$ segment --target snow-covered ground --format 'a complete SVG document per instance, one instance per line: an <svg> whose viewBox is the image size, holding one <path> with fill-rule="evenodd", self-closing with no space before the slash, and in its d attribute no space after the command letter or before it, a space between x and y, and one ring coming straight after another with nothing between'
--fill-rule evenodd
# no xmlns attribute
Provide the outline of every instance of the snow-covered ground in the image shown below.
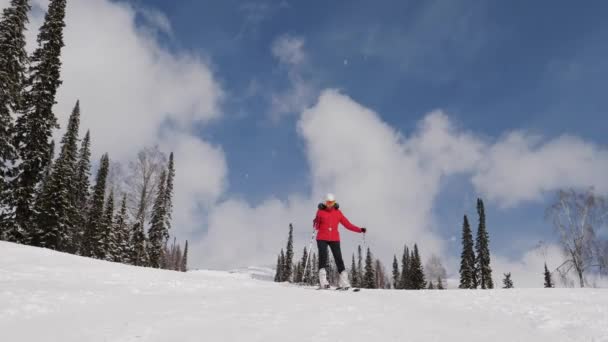
<svg viewBox="0 0 608 342"><path fill-rule="evenodd" d="M0 242L0 340L9 342L26 341L180 341L262 341L266 342L279 341L348 341L493 341L608 341L608 291L603 289L537 289L477 291L450 290L444 291L415 291L363 290L358 293L315 290L253 279L250 272L197 271L185 273L145 269L78 257L41 249Z"/></svg>

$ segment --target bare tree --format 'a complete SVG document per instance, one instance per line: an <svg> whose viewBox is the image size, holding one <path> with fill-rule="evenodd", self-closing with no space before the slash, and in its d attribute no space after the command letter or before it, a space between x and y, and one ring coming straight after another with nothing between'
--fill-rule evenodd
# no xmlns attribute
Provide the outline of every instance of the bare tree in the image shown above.
<svg viewBox="0 0 608 342"><path fill-rule="evenodd" d="M154 200L155 191L160 180L161 171L165 168L167 159L165 154L158 149L158 146L144 148L139 152L136 159L129 163L129 169L126 184L128 191L128 205L130 214L145 227L145 223L150 220L151 213Z"/></svg>
<svg viewBox="0 0 608 342"><path fill-rule="evenodd" d="M110 164L106 184L106 196L111 192L118 194L127 193L128 191L126 184L127 178L123 165L119 162L115 161L111 161Z"/></svg>
<svg viewBox="0 0 608 342"><path fill-rule="evenodd" d="M433 254L428 260L424 268L427 279L435 281L439 279L443 281L443 280L447 279L447 272L444 266L442 265L441 260L437 255ZM444 286L443 282L441 285ZM439 285L438 283L434 285Z"/></svg>
<svg viewBox="0 0 608 342"><path fill-rule="evenodd" d="M593 188L583 192L578 192L574 190L562 190L558 191L555 202L547 209L547 218L551 220L556 231L559 235L560 240L566 259L557 269L563 281L571 270L575 271L581 287L585 286L584 274L592 267L599 267L597 252L600 240L596 231L602 227L607 215L605 198L594 194Z"/></svg>

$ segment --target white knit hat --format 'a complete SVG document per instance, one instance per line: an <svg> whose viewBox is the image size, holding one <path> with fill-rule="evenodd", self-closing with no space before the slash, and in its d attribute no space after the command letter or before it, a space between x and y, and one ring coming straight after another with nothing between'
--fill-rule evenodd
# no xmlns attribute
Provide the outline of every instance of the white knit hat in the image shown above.
<svg viewBox="0 0 608 342"><path fill-rule="evenodd" d="M333 202L335 201L335 197L334 194L330 193L327 193L325 196L324 201L329 201Z"/></svg>

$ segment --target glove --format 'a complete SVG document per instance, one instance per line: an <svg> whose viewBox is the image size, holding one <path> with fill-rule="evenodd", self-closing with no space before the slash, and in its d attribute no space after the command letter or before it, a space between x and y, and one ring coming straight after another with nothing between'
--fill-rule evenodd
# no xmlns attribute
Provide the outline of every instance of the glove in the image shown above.
<svg viewBox="0 0 608 342"><path fill-rule="evenodd" d="M361 230L362 233L366 233L366 230L368 230L364 227L362 227Z"/></svg>

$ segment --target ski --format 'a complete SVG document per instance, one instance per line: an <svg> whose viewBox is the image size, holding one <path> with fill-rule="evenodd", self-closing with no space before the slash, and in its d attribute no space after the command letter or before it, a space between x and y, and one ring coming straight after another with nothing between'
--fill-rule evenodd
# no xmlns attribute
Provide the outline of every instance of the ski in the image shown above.
<svg viewBox="0 0 608 342"><path fill-rule="evenodd" d="M317 287L316 290L329 290L347 292L359 292L360 290L360 288L347 287L348 288L332 287L325 288L321 287Z"/></svg>

